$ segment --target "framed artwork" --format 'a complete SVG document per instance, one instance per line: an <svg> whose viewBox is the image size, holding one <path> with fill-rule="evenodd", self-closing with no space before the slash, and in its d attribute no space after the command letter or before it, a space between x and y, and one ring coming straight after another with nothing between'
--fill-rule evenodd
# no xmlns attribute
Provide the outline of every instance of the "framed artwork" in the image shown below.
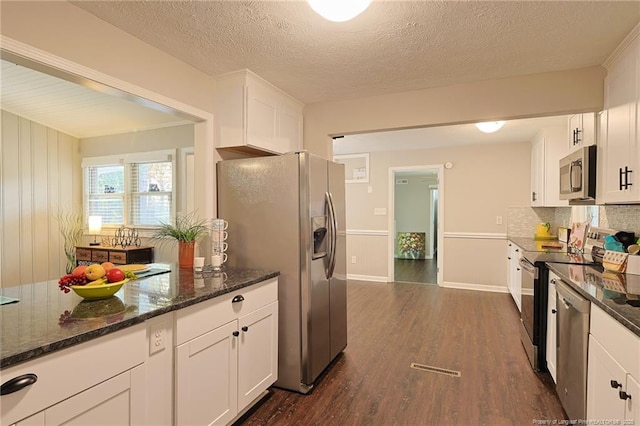
<svg viewBox="0 0 640 426"><path fill-rule="evenodd" d="M426 233L422 232L398 232L397 235L396 258L413 259L425 259L426 239Z"/></svg>

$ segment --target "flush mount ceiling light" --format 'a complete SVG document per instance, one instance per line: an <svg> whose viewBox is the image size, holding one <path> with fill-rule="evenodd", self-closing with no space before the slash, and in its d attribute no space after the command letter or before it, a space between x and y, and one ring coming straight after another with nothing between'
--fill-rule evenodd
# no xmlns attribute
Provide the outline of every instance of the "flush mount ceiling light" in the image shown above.
<svg viewBox="0 0 640 426"><path fill-rule="evenodd" d="M505 123L505 121L496 121L492 122L486 122L476 123L475 126L481 131L485 133L493 133L497 131L501 128L502 128Z"/></svg>
<svg viewBox="0 0 640 426"><path fill-rule="evenodd" d="M371 2L371 0L307 0L312 9L317 13L326 19L335 22L344 22L352 19L367 9Z"/></svg>

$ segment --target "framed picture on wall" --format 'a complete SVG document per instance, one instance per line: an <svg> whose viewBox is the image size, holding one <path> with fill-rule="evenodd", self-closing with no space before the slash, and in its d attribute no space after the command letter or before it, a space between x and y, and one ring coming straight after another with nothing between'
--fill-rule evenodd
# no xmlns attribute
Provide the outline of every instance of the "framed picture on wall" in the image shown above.
<svg viewBox="0 0 640 426"><path fill-rule="evenodd" d="M345 183L365 183L369 182L369 153L363 153L361 154L337 155L334 156L334 161L345 165Z"/></svg>

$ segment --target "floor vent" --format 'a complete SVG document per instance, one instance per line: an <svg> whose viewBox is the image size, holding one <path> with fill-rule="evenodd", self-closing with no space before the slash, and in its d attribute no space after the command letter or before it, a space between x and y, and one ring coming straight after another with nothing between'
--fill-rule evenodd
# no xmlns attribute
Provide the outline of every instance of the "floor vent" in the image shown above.
<svg viewBox="0 0 640 426"><path fill-rule="evenodd" d="M461 372L452 370L425 365L416 363L412 363L411 368L423 371L446 375L452 377L461 377Z"/></svg>

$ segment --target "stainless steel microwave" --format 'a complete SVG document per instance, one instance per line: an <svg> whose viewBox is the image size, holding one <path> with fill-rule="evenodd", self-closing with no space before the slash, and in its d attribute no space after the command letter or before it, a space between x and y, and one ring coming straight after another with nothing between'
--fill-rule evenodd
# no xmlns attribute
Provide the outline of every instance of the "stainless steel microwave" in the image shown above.
<svg viewBox="0 0 640 426"><path fill-rule="evenodd" d="M595 204L596 190L596 146L587 146L561 159L559 164L560 168L560 199L569 200L569 204Z"/></svg>

